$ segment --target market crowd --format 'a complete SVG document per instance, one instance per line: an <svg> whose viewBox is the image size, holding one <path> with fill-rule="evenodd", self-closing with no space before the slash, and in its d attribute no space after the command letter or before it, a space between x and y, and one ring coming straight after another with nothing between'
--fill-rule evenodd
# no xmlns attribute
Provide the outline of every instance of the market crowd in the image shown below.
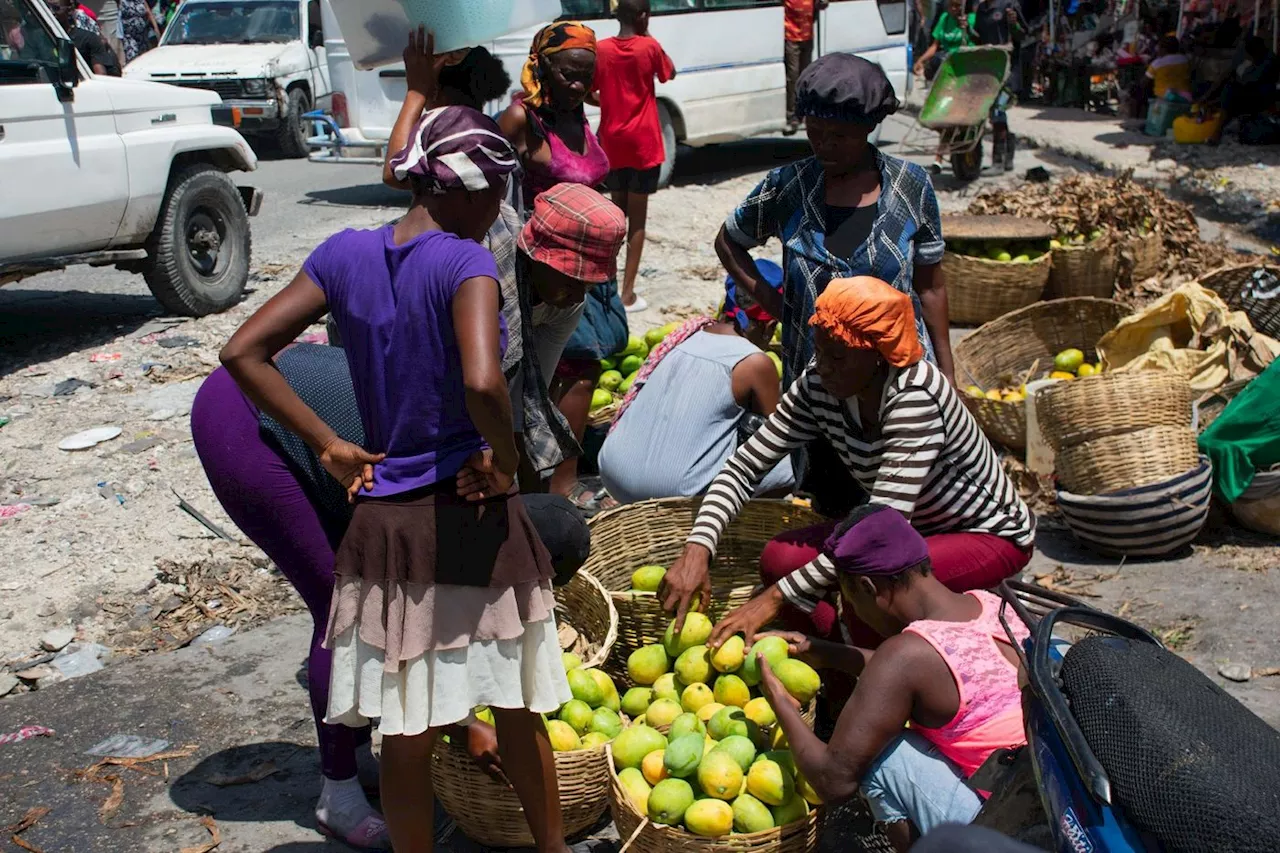
<svg viewBox="0 0 1280 853"><path fill-rule="evenodd" d="M222 366L202 385L191 414L195 445L219 502L297 588L314 618L307 682L321 746L323 781L315 811L320 829L360 849L431 850L433 834L429 764L435 737L448 733L519 796L540 852L566 849L552 753L541 717L570 699L554 618L553 586L567 582L585 561L591 544L581 509L602 504L578 484L586 415L601 359L625 346L647 211L663 157L654 86L677 72L648 29L648 0L618 0L619 36L601 40L581 22L550 23L534 37L517 96L495 121L479 108L509 89L504 69L483 47L436 55L430 33L412 33L405 54L408 93L392 132L383 180L411 194L406 214L380 229L341 231L317 247L291 282L248 319L222 349ZM813 155L770 172L708 237L727 271L724 307L681 324L652 351L620 406L600 458L614 500L706 495L683 553L666 574L658 597L677 619L712 597L708 567L727 525L754 494L805 494L827 522L778 536L760 554L762 593L717 624L711 643L785 624L792 651L834 674L824 710L835 723L830 742L820 742L785 702L775 678L764 679L801 770L829 803L862 794L900 851L941 825L970 823L982 802L966 780L994 749L1023 742L1017 659L997 621L990 588L1028 563L1036 524L955 389L941 262L944 248L937 201L925 170L878 151L868 136L900 103L880 66L851 55L829 55L796 69L791 120L806 133ZM375 724L382 735L380 813L367 800L356 770ZM329 316L332 345L294 344L300 333ZM760 347L780 328L781 377ZM780 264L751 254L774 237L783 245ZM598 133L586 122L585 103L601 106ZM473 716L481 704L493 710L496 729Z"/></svg>

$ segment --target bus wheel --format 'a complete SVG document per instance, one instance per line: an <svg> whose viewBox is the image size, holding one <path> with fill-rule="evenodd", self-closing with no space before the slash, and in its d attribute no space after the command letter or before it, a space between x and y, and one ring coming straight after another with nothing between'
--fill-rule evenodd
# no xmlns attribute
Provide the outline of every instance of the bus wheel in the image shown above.
<svg viewBox="0 0 1280 853"><path fill-rule="evenodd" d="M660 168L658 187L663 188L668 186L672 177L679 145L674 124L668 106L663 102L659 100L658 109L665 154L665 158Z"/></svg>

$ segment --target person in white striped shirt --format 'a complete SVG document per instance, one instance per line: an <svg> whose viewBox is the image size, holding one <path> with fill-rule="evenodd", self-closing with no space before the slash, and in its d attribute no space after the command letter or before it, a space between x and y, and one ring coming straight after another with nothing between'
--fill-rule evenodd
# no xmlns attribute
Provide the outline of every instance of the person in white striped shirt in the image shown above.
<svg viewBox="0 0 1280 853"><path fill-rule="evenodd" d="M711 485L683 552L664 577L659 598L680 624L695 596L710 601L709 565L720 537L765 474L796 448L824 436L872 501L899 510L925 538L936 577L955 592L991 587L1024 568L1032 552L1036 524L979 427L939 368L923 358L910 297L877 278L857 277L832 282L815 303L814 326L816 357L785 394L773 415L729 460ZM874 647L880 639L844 607L843 626L836 612L836 569L819 549L836 525L836 521L777 536L761 553L761 571L766 590L719 622L710 640L715 647L737 632L751 641L755 633L778 618L793 631Z"/></svg>

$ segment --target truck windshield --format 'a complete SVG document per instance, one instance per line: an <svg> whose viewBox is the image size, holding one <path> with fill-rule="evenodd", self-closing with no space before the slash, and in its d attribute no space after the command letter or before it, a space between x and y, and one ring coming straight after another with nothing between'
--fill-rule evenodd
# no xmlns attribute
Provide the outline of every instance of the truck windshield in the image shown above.
<svg viewBox="0 0 1280 853"><path fill-rule="evenodd" d="M282 43L300 39L300 12L297 0L245 0L245 2L186 2L166 29L162 45Z"/></svg>

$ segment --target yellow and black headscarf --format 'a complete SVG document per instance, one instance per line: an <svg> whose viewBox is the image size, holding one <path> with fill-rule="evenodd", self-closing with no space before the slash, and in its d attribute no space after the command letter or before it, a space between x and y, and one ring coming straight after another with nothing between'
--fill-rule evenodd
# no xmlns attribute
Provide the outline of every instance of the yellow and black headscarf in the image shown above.
<svg viewBox="0 0 1280 853"><path fill-rule="evenodd" d="M542 58L565 50L584 49L595 53L597 48L596 37L593 29L578 21L561 21L543 27L535 36L532 42L529 56L523 67L521 78L525 103L535 109L544 106L545 97L539 72L539 63Z"/></svg>

